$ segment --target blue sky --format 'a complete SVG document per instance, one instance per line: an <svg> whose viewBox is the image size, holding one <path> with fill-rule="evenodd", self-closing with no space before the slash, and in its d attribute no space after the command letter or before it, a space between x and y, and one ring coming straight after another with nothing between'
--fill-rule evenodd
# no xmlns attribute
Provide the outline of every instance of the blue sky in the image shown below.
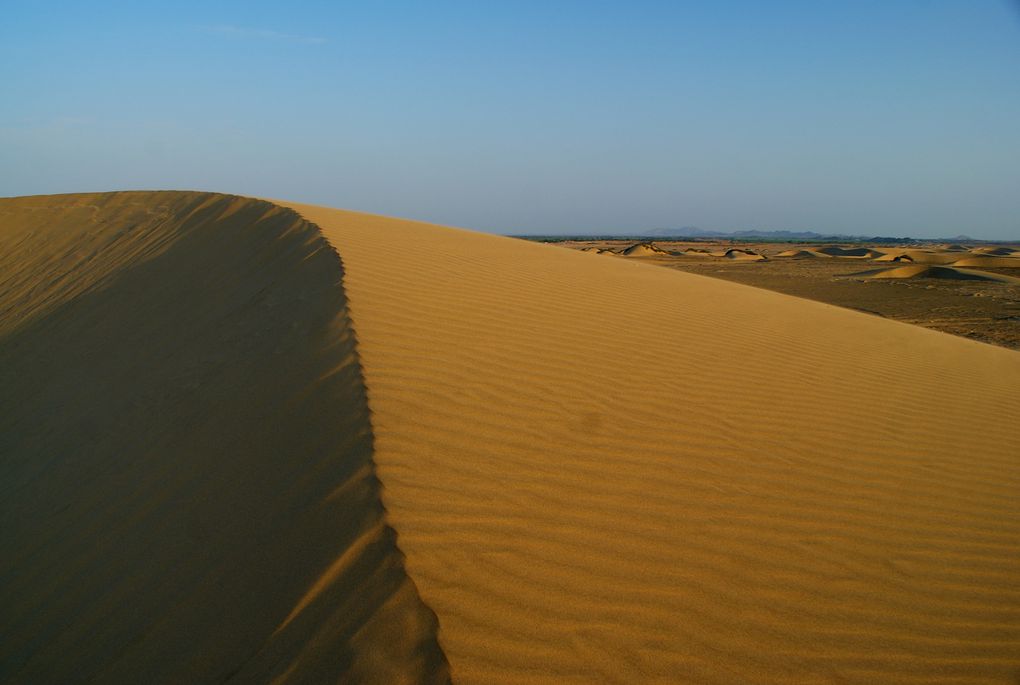
<svg viewBox="0 0 1020 685"><path fill-rule="evenodd" d="M304 201L500 232L607 232L688 226L719 230L758 228L866 234L1020 239L1020 5L1002 0L623 2L526 1L340 2L8 2L0 34L0 196L136 188L194 188Z"/></svg>

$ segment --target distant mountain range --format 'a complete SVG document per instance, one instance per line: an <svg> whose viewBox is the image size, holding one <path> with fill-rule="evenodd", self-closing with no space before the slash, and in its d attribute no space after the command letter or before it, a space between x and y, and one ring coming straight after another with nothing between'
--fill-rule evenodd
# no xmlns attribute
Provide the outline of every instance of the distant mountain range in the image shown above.
<svg viewBox="0 0 1020 685"><path fill-rule="evenodd" d="M660 237L719 237L785 239L794 240L812 240L843 237L850 238L854 236L825 235L810 231L786 231L742 230L729 232L725 231L715 231L703 229L696 227L683 227L679 228L670 228L652 229L646 235Z"/></svg>
<svg viewBox="0 0 1020 685"><path fill-rule="evenodd" d="M865 242L899 244L923 242L984 242L963 234L946 238L919 238L834 234L824 234L812 231L762 230L713 231L694 227L682 227L680 228L664 228L608 234L545 235L535 234L518 236L523 238L561 240L625 239L646 240L691 239L710 239L755 240L781 242Z"/></svg>
<svg viewBox="0 0 1020 685"><path fill-rule="evenodd" d="M670 237L739 238L739 239L754 238L779 241L822 241L826 240L839 241L856 241L913 242L919 239L907 237L902 238L860 235L830 234L823 234L812 231L762 230L753 229L728 232L707 230L693 227L654 229L641 235L661 238ZM973 238L962 234L954 237L935 239L920 239L927 240L974 242Z"/></svg>

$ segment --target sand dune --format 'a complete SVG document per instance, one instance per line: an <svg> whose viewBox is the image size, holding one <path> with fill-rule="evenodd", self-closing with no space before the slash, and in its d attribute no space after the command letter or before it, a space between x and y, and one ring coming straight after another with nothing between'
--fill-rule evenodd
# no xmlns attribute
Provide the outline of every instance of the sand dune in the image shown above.
<svg viewBox="0 0 1020 685"><path fill-rule="evenodd" d="M1020 268L1020 258L1016 257L1006 257L984 256L977 255L963 258L956 261L952 262L952 266L987 268Z"/></svg>
<svg viewBox="0 0 1020 685"><path fill-rule="evenodd" d="M650 257L669 256L670 253L657 247L652 243L638 243L624 249L619 253L625 256L636 257Z"/></svg>
<svg viewBox="0 0 1020 685"><path fill-rule="evenodd" d="M800 259L815 259L827 256L814 251L805 249L799 250L792 249L779 252L776 257Z"/></svg>
<svg viewBox="0 0 1020 685"><path fill-rule="evenodd" d="M0 432L4 492L0 568L0 680L15 682L441 682L449 669L457 683L1010 683L1020 671L1020 563L1019 354L893 321L630 260L604 259L541 244L320 207L256 201L187 193L102 195L0 200L2 298Z"/></svg>
<svg viewBox="0 0 1020 685"><path fill-rule="evenodd" d="M718 255L728 259L744 261L763 261L768 258L750 249L729 249Z"/></svg>
<svg viewBox="0 0 1020 685"><path fill-rule="evenodd" d="M875 258L875 261L907 261L918 264L944 265L954 263L961 258L961 253L953 252L939 252L928 250L910 249L908 250L895 250Z"/></svg>
<svg viewBox="0 0 1020 685"><path fill-rule="evenodd" d="M982 254L992 256L1013 256L1020 251L1016 248L1004 246L995 247L987 246L985 247L978 247L971 249L971 252L975 254Z"/></svg>
<svg viewBox="0 0 1020 685"><path fill-rule="evenodd" d="M261 201L196 193L124 193L0 200L0 521L0 683L181 683L444 682L447 670L436 640L436 617L420 602L384 515L373 464L371 427L337 255L315 229L292 212Z"/></svg>
<svg viewBox="0 0 1020 685"><path fill-rule="evenodd" d="M961 280L974 280L995 281L1007 283L1020 283L1020 279L1013 278L996 274L966 269L959 269L952 267L916 264L897 268L870 270L852 275L875 279L904 279L927 278Z"/></svg>
<svg viewBox="0 0 1020 685"><path fill-rule="evenodd" d="M881 262L907 262L911 263L914 262L914 258L909 254L902 252L889 252L881 256L877 257L872 261Z"/></svg>
<svg viewBox="0 0 1020 685"><path fill-rule="evenodd" d="M543 245L324 208L291 205L322 229L341 254L369 390L384 497L421 596L440 616L440 639L458 683L1011 682L1020 665L1020 512L1016 425L1020 420L1020 354L875 317L628 260L601 260Z"/></svg>

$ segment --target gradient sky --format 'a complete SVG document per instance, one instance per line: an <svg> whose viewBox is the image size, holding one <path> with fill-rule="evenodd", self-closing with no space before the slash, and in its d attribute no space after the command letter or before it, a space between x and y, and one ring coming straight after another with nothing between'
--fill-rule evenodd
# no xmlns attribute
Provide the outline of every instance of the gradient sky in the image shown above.
<svg viewBox="0 0 1020 685"><path fill-rule="evenodd" d="M716 230L758 228L865 234L1020 239L1020 8L1007 0L925 0L650 2L546 1L314 2L55 2L6 0L0 29L0 195L144 188L188 188L283 198L500 232L609 232L687 226Z"/></svg>

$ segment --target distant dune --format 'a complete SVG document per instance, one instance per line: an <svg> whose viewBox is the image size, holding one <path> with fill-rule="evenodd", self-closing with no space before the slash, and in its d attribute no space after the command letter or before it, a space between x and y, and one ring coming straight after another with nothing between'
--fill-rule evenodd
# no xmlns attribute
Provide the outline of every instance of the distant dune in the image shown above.
<svg viewBox="0 0 1020 685"><path fill-rule="evenodd" d="M0 456L4 487L0 549L0 680L7 682L429 682L486 683L832 683L1013 682L1020 671L1020 466L1015 428L1020 422L1020 353L881 318L626 259L600 259L554 246L321 207L194 193L123 193L0 200Z"/></svg>
<svg viewBox="0 0 1020 685"><path fill-rule="evenodd" d="M750 261L763 261L768 258L750 249L729 249L718 255L731 260Z"/></svg>
<svg viewBox="0 0 1020 685"><path fill-rule="evenodd" d="M952 262L952 266L986 268L1020 268L1020 257L1006 257L984 256L979 255L959 259L959 260Z"/></svg>
<svg viewBox="0 0 1020 685"><path fill-rule="evenodd" d="M994 247L987 246L985 247L978 247L971 249L971 252L978 254L983 254L991 256L1015 256L1020 252L1017 248L1004 246Z"/></svg>
<svg viewBox="0 0 1020 685"><path fill-rule="evenodd" d="M793 249L780 252L776 256L778 257L800 259L815 259L825 257L827 256L812 250L800 249L801 250Z"/></svg>
<svg viewBox="0 0 1020 685"><path fill-rule="evenodd" d="M877 257L874 261L898 261L911 262L917 264L923 264L942 265L954 263L962 258L961 253L944 251L938 252L929 250L911 249L906 250L894 250Z"/></svg>
<svg viewBox="0 0 1020 685"><path fill-rule="evenodd" d="M670 253L657 247L652 243L639 243L630 246L621 251L621 255L632 257L646 257L669 256Z"/></svg>
<svg viewBox="0 0 1020 685"><path fill-rule="evenodd" d="M875 258L873 261L880 262L906 262L910 263L914 262L914 257L904 252L892 251Z"/></svg>
<svg viewBox="0 0 1020 685"><path fill-rule="evenodd" d="M974 280L995 281L1007 283L1020 283L1020 279L984 272L951 267L917 264L887 269L879 269L862 272L855 275L873 279L904 279L927 278L961 280Z"/></svg>

